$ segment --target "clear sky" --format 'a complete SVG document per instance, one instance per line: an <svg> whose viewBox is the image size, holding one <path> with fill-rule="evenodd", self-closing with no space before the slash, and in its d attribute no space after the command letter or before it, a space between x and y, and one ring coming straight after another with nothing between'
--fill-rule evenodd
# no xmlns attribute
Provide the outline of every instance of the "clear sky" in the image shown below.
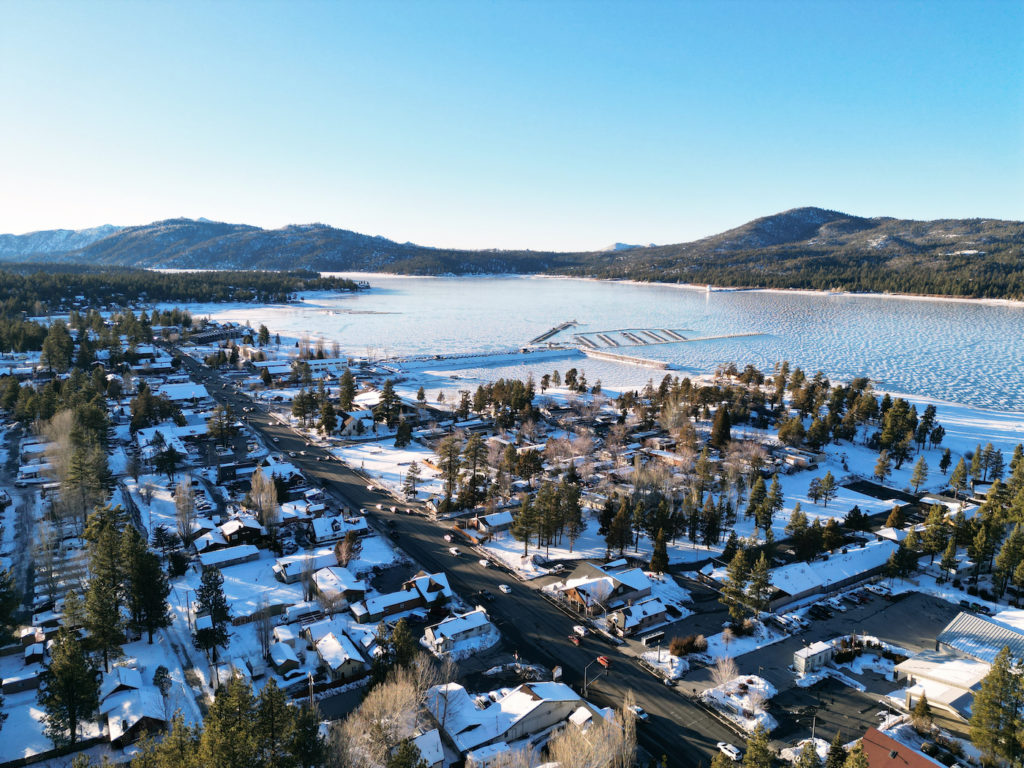
<svg viewBox="0 0 1024 768"><path fill-rule="evenodd" d="M614 243L681 242L792 207L814 205L870 216L1024 218L1024 2L782 1L778 0L683 2L279 2L0 2L0 232L147 222L180 215L271 226L314 221L427 245L589 250Z"/></svg>

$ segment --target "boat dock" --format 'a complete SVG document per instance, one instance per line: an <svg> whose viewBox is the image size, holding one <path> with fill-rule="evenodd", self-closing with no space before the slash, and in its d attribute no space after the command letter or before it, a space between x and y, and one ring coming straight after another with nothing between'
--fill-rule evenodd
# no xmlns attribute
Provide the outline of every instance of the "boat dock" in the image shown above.
<svg viewBox="0 0 1024 768"><path fill-rule="evenodd" d="M636 357L608 351L601 349L597 349L584 347L581 350L586 357L613 362L663 370L669 367L667 362L651 359Z"/></svg>
<svg viewBox="0 0 1024 768"><path fill-rule="evenodd" d="M710 336L686 336L682 332L693 333L688 329L675 330L664 328L627 328L605 331L590 331L576 334L571 338L581 350L598 350L617 349L642 346L685 343L762 335L758 332L743 332Z"/></svg>
<svg viewBox="0 0 1024 768"><path fill-rule="evenodd" d="M579 325L579 323L575 320L570 320L562 323L550 329L546 332L536 337L529 342L530 345L540 344L546 341L566 329L572 327Z"/></svg>

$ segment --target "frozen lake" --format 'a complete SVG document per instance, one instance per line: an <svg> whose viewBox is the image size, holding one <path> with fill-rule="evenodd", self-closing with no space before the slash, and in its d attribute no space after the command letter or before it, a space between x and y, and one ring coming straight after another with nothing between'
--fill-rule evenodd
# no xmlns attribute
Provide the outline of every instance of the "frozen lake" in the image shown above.
<svg viewBox="0 0 1024 768"><path fill-rule="evenodd" d="M373 290L357 295L315 294L292 306L196 305L194 314L266 325L285 336L323 336L351 354L398 356L504 350L520 346L564 320L578 320L580 326L553 337L568 342L573 333L629 328L691 329L688 337L752 332L760 335L732 339L626 348L618 351L667 361L676 369L708 373L721 363L754 364L765 369L784 358L812 373L819 369L836 380L868 375L886 390L990 408L1024 411L1024 305L866 296L756 291L711 292L676 286L530 277L418 278L376 275L349 275L370 281ZM581 364L591 382L602 376L621 378L626 367L638 384L662 374L649 369L603 364L588 359Z"/></svg>

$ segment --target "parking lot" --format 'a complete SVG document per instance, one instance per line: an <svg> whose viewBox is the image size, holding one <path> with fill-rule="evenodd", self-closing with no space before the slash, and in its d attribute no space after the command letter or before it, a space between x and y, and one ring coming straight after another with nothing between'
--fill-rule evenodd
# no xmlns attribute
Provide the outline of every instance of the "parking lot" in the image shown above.
<svg viewBox="0 0 1024 768"><path fill-rule="evenodd" d="M957 613L959 608L935 597L919 593L907 593L890 599L874 596L862 605L846 604L847 612L836 612L830 619L812 620L810 629L735 659L741 674L758 674L773 684L780 693L772 700L772 714L780 723L772 737L787 744L810 736L813 724L816 734L831 739L837 729L847 733L861 733L866 727L878 725L877 712L885 707L878 702L898 687L894 682L875 672L858 675L843 667L843 674L865 686L866 691L862 692L830 678L808 688L797 688L795 675L791 668L794 652L807 645L854 633L876 637L883 642L915 652L934 648L936 636ZM713 685L710 667L691 670L681 684L700 691Z"/></svg>

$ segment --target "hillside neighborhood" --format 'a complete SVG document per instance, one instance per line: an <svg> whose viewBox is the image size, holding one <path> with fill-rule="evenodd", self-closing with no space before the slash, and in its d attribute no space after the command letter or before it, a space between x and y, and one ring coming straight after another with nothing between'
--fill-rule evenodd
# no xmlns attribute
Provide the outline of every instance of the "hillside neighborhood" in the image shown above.
<svg viewBox="0 0 1024 768"><path fill-rule="evenodd" d="M610 392L575 368L556 370L539 358L536 375L467 387L399 361L344 356L321 340L281 338L264 326L200 323L168 310L111 309L74 311L49 323L42 351L0 353L0 503L2 611L0 765L164 764L172 741L214 751L217 739L237 740L239 765L493 766L598 764L589 749L622 755L622 765L767 765L786 760L800 766L993 765L1016 760L1024 637L1024 457L1019 433L967 434L945 419L945 408L879 392L868 378L836 383L781 361L769 370L731 365L692 379L664 371L639 390ZM236 724L249 720L253 731L239 738Z"/></svg>

